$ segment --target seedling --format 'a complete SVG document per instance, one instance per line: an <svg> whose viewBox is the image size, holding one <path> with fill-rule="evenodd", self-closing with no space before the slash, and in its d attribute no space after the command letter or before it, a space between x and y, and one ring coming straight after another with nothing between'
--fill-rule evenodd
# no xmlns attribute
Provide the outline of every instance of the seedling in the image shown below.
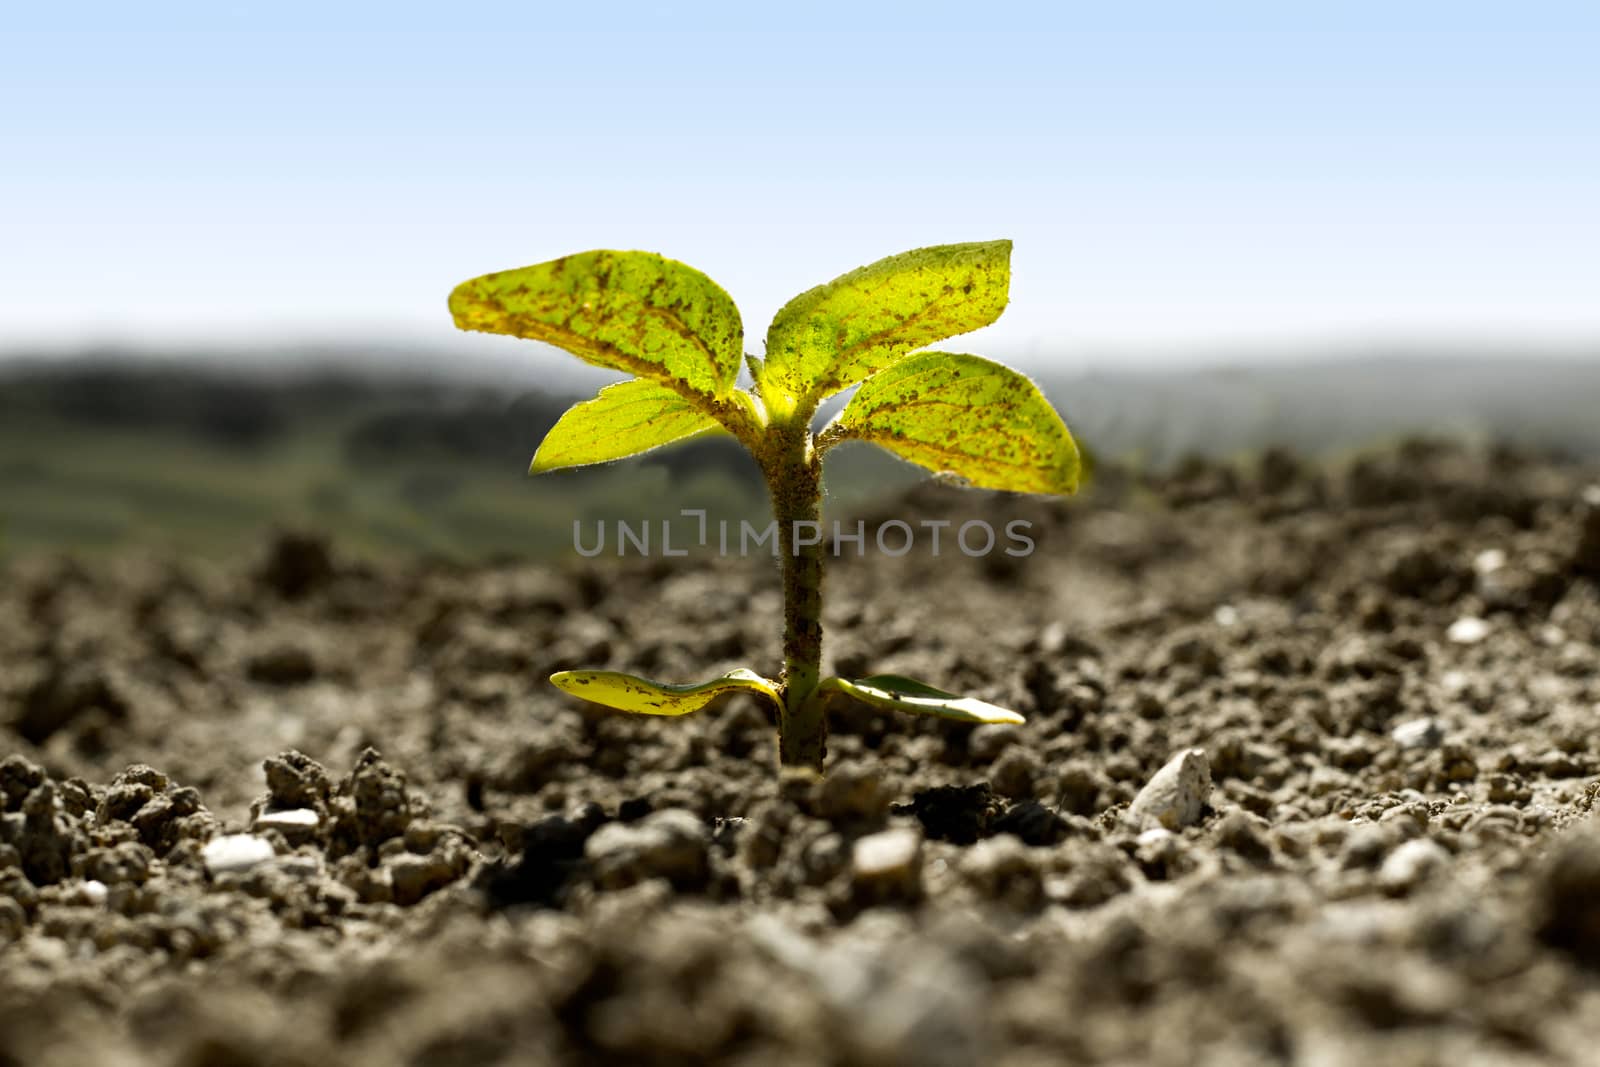
<svg viewBox="0 0 1600 1067"><path fill-rule="evenodd" d="M904 677L880 675L855 680L821 676L823 541L821 535L821 463L828 450L850 439L872 442L905 459L980 488L1062 496L1077 490L1080 453L1060 417L1028 378L979 356L923 350L926 345L989 325L1008 304L1010 241L931 246L880 260L799 295L780 310L767 330L764 360L744 353L741 316L728 294L704 274L672 259L645 252L593 251L468 280L453 291L448 304L458 328L546 341L594 365L634 375L566 411L532 459L532 473L612 461L703 434L728 433L751 452L765 477L777 525L784 599L783 673L775 680L742 668L701 684L669 685L613 671L571 670L552 675L554 685L586 700L628 712L675 716L695 711L723 693L743 689L773 703L777 713L781 765L821 772L825 755L827 705L848 698L879 708L975 723L1019 723L1021 715L979 700L955 695ZM859 385L855 396L820 431L812 432L818 405L828 397ZM752 389L737 385L742 363L752 372Z"/></svg>

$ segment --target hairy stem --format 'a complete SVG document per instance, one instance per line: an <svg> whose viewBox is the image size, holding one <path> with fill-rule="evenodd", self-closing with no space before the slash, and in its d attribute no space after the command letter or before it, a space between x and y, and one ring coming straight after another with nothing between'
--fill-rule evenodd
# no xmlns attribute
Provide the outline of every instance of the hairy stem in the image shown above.
<svg viewBox="0 0 1600 1067"><path fill-rule="evenodd" d="M823 555L821 516L821 465L804 422L773 428L777 446L765 470L777 524L784 596L784 670L782 682L783 703L779 714L780 760L782 766L822 771L825 756L827 724L820 702L813 699L820 678L822 643L821 598Z"/></svg>

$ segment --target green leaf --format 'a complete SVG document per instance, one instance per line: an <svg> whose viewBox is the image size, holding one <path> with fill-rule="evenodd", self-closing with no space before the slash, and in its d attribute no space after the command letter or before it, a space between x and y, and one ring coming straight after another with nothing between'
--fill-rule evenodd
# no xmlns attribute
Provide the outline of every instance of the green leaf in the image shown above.
<svg viewBox="0 0 1600 1067"><path fill-rule="evenodd" d="M660 382L680 393L725 398L733 389L743 355L743 330L738 310L726 292L698 270L653 253L598 250L576 254L542 264L484 275L460 284L450 295L449 307L458 328L540 340L557 346L590 363Z"/></svg>
<svg viewBox="0 0 1600 1067"><path fill-rule="evenodd" d="M877 675L853 681L835 677L826 679L820 683L818 690L842 694L872 706L894 711L935 716L969 723L1019 724L1025 721L1019 713L973 698L958 696L906 677L895 675Z"/></svg>
<svg viewBox="0 0 1600 1067"><path fill-rule="evenodd" d="M1080 453L1059 415L1030 380L1006 366L971 355L921 352L866 380L845 408L822 433L823 448L847 438L873 442L906 459L937 472L953 474L974 487L1027 493L1070 494L1077 489L1080 473Z"/></svg>
<svg viewBox="0 0 1600 1067"><path fill-rule="evenodd" d="M781 702L773 683L752 671L740 667L719 678L699 684L674 685L658 683L620 672L587 670L560 672L551 676L550 681L563 691L589 701L623 711L650 715L678 716L698 710L720 694L736 690L754 691L776 702Z"/></svg>
<svg viewBox="0 0 1600 1067"><path fill-rule="evenodd" d="M804 406L852 386L918 348L989 325L998 318L1008 302L1010 240L928 247L892 256L856 270L798 296L780 310L768 330L761 388L770 408L783 398Z"/></svg>
<svg viewBox="0 0 1600 1067"><path fill-rule="evenodd" d="M721 424L680 395L650 381L635 379L603 387L595 398L571 407L544 438L532 463L531 473L602 463L637 454L690 437L722 430Z"/></svg>

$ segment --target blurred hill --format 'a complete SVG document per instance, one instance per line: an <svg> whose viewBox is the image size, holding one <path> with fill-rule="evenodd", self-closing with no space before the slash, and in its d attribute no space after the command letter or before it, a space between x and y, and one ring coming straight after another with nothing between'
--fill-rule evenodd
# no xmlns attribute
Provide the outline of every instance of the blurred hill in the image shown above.
<svg viewBox="0 0 1600 1067"><path fill-rule="evenodd" d="M228 360L162 360L128 353L0 362L0 543L12 553L51 549L91 552L132 546L221 557L253 545L272 527L324 528L357 554L430 553L460 558L500 555L538 556L570 551L573 520L639 520L696 508L734 521L765 515L765 497L752 461L728 441L702 440L619 464L528 479L524 470L539 440L572 401L590 393L561 378L542 390L535 371L504 377L495 366L413 351L387 363L379 353L315 349ZM1226 458L1277 446L1324 456L1415 433L1507 442L1589 458L1600 454L1600 360L1396 357L1209 369L1035 375L1082 441L1100 458L1160 469L1192 454ZM917 481L921 473L871 448L845 448L830 460L830 508L842 513L884 490Z"/></svg>
<svg viewBox="0 0 1600 1067"><path fill-rule="evenodd" d="M1398 355L1324 359L1222 368L1035 376L1078 435L1106 455L1161 468L1192 454L1223 457L1279 446L1310 456L1344 452L1400 436L1416 434L1506 443L1589 458L1600 453L1600 346L1585 357Z"/></svg>

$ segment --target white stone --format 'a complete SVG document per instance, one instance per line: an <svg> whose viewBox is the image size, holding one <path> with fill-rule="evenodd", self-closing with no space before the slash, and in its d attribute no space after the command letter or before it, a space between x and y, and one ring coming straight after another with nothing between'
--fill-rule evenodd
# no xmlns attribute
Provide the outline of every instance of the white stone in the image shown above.
<svg viewBox="0 0 1600 1067"><path fill-rule="evenodd" d="M1447 639L1455 644L1470 645L1478 643L1485 639L1490 633L1490 626L1485 620L1471 616L1465 616L1452 623L1447 632Z"/></svg>
<svg viewBox="0 0 1600 1067"><path fill-rule="evenodd" d="M920 859L921 837L916 831L905 828L894 828L857 839L852 848L852 869L858 881L896 881L914 870Z"/></svg>
<svg viewBox="0 0 1600 1067"><path fill-rule="evenodd" d="M254 821L253 828L258 831L275 829L287 833L300 833L314 829L321 819L315 810L307 808L295 808L261 813Z"/></svg>
<svg viewBox="0 0 1600 1067"><path fill-rule="evenodd" d="M1507 562L1507 553L1501 549L1495 548L1485 550L1477 554L1473 562L1473 570L1480 576L1486 576L1494 573L1504 568Z"/></svg>
<svg viewBox="0 0 1600 1067"><path fill-rule="evenodd" d="M275 854L272 844L265 839L251 834L235 834L215 838L204 846L202 857L207 868L213 876L221 874L246 871L273 858Z"/></svg>
<svg viewBox="0 0 1600 1067"><path fill-rule="evenodd" d="M1134 799L1126 814L1127 820L1140 827L1160 826L1172 831L1199 821L1212 786L1208 757L1203 749L1196 748L1180 752L1156 773Z"/></svg>
<svg viewBox="0 0 1600 1067"><path fill-rule="evenodd" d="M1224 604L1217 607L1213 614L1213 620L1219 626L1226 628L1236 626L1239 621L1239 611L1231 605Z"/></svg>
<svg viewBox="0 0 1600 1067"><path fill-rule="evenodd" d="M80 891L85 900L90 904L96 906L104 905L108 899L109 891L107 886L99 880L87 880L82 884Z"/></svg>
<svg viewBox="0 0 1600 1067"><path fill-rule="evenodd" d="M1400 748L1411 750L1437 747L1444 739L1443 731L1437 721L1431 717L1406 721L1397 725L1391 730L1390 737Z"/></svg>

